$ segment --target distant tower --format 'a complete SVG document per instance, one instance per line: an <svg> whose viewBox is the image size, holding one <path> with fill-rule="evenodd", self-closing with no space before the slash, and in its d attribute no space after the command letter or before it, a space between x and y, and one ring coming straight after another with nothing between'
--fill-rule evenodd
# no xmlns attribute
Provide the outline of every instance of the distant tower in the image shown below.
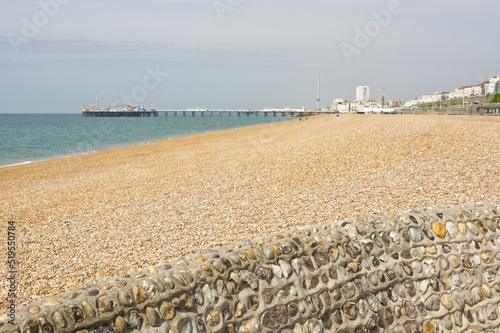
<svg viewBox="0 0 500 333"><path fill-rule="evenodd" d="M386 90L387 89L383 88L379 90L379 101L382 106L386 104Z"/></svg>
<svg viewBox="0 0 500 333"><path fill-rule="evenodd" d="M369 87L367 86L358 86L356 89L356 101L361 102L367 102L369 98Z"/></svg>
<svg viewBox="0 0 500 333"><path fill-rule="evenodd" d="M96 109L99 110L98 98L98 94L96 91Z"/></svg>
<svg viewBox="0 0 500 333"><path fill-rule="evenodd" d="M317 104L317 111L320 111L319 103L320 101L320 74L318 71L317 76L317 100L316 98Z"/></svg>

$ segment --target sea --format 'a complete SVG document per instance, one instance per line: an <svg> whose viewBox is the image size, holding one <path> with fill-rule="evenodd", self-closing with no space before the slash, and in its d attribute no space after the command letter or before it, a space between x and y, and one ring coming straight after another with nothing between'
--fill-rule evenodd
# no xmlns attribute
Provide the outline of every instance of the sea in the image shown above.
<svg viewBox="0 0 500 333"><path fill-rule="evenodd" d="M104 150L141 144L191 135L290 120L290 117L269 117L251 115L247 117L242 114L239 118L235 115L229 116L227 114L210 116L193 116L125 117L84 117L80 114L28 114L0 113L0 167L30 163L51 159L91 153Z"/></svg>

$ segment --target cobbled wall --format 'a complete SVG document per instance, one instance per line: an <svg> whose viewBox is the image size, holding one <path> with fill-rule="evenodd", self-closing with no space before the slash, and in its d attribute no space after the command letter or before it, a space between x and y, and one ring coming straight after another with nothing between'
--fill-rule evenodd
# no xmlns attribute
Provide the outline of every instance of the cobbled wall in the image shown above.
<svg viewBox="0 0 500 333"><path fill-rule="evenodd" d="M171 264L149 268L132 276L124 275L101 283L28 305L16 313L16 326L6 323L7 317L3 314L0 332L97 332L360 332L499 332L500 290L499 266L500 260L500 202L453 207L425 209L355 218L251 240L179 259Z"/></svg>

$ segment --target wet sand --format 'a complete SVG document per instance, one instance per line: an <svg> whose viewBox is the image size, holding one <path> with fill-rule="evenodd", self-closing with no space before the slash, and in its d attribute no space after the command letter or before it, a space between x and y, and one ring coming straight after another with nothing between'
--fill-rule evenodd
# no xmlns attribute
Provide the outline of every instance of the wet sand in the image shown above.
<svg viewBox="0 0 500 333"><path fill-rule="evenodd" d="M198 135L136 146L0 169L0 219L3 239L7 240L7 221L16 221L17 258L20 264L17 279L18 306L30 301L78 288L135 269L169 261L180 256L249 238L312 224L322 224L338 218L431 206L442 206L499 200L500 168L500 117L425 116L405 115L341 115L325 116ZM0 304L3 311L7 295L6 260L0 260ZM7 257L6 240L3 244L3 258Z"/></svg>

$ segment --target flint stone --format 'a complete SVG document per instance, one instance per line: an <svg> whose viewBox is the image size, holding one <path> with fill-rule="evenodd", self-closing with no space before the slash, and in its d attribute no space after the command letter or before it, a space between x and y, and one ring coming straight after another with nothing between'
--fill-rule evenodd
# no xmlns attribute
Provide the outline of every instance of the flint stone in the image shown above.
<svg viewBox="0 0 500 333"><path fill-rule="evenodd" d="M353 283L348 283L342 288L342 292L347 299L354 297L356 293L356 290Z"/></svg>
<svg viewBox="0 0 500 333"><path fill-rule="evenodd" d="M440 300L439 296L435 295L432 295L427 299L426 304L426 309L429 311L438 311L440 307Z"/></svg>
<svg viewBox="0 0 500 333"><path fill-rule="evenodd" d="M411 238L413 241L414 242L419 242L423 240L423 233L413 228L411 228L409 229Z"/></svg>
<svg viewBox="0 0 500 333"><path fill-rule="evenodd" d="M301 264L299 259L293 259L291 262L291 266L292 266L296 274L299 275L301 271Z"/></svg>
<svg viewBox="0 0 500 333"><path fill-rule="evenodd" d="M283 260L280 260L279 263L280 267L284 277L287 278L289 278L293 273L292 266L287 262Z"/></svg>
<svg viewBox="0 0 500 333"><path fill-rule="evenodd" d="M343 311L346 317L350 320L355 320L357 316L358 311L357 306L355 303L349 302L350 303L346 303L343 308Z"/></svg>
<svg viewBox="0 0 500 333"><path fill-rule="evenodd" d="M345 249L347 253L350 257L354 259L361 254L361 252L358 246L353 242L350 243L345 245Z"/></svg>
<svg viewBox="0 0 500 333"><path fill-rule="evenodd" d="M418 315L416 310L415 306L408 302L405 302L405 307L404 305L406 316L411 319L415 319L417 316Z"/></svg>
<svg viewBox="0 0 500 333"><path fill-rule="evenodd" d="M269 268L258 265L254 267L255 268L253 272L256 277L260 279L265 280L269 283L270 283L273 277L273 271Z"/></svg>

